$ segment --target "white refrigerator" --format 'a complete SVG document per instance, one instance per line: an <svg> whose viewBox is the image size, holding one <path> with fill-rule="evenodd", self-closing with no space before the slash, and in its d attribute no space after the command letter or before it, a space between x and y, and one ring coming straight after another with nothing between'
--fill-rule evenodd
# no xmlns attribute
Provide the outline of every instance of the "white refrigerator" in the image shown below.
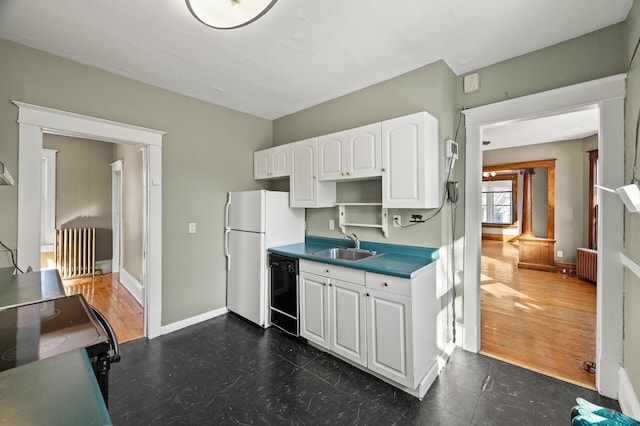
<svg viewBox="0 0 640 426"><path fill-rule="evenodd" d="M225 218L225 254L227 258L227 309L265 328L270 326L269 311L268 248L277 246L305 242L305 210L301 208L289 208L289 193L263 190L254 191L232 192L228 193Z"/></svg>

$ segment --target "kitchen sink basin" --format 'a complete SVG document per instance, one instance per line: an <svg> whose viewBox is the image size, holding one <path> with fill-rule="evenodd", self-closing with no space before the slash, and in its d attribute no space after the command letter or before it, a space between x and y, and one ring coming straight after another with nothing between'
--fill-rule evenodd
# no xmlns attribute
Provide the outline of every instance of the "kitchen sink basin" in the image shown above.
<svg viewBox="0 0 640 426"><path fill-rule="evenodd" d="M375 251L366 250L351 248L331 248L312 253L312 255L326 258L349 261L355 262L382 254Z"/></svg>

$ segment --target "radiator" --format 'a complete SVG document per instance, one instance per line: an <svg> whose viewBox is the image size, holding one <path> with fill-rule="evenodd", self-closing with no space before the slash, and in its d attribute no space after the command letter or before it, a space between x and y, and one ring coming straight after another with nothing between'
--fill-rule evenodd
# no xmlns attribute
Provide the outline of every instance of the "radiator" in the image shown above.
<svg viewBox="0 0 640 426"><path fill-rule="evenodd" d="M56 229L55 256L56 267L62 279L89 276L95 275L95 228L72 228L68 229Z"/></svg>
<svg viewBox="0 0 640 426"><path fill-rule="evenodd" d="M577 248L577 254L576 273L579 278L590 281L595 282L597 281L597 251L595 250L584 248Z"/></svg>

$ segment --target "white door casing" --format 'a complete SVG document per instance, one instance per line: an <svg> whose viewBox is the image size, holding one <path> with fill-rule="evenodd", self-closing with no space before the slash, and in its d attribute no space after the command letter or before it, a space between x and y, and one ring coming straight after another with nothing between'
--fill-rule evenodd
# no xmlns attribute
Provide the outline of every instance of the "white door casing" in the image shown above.
<svg viewBox="0 0 640 426"><path fill-rule="evenodd" d="M116 273L120 272L122 251L122 183L123 163L121 159L111 163L112 171L112 272Z"/></svg>
<svg viewBox="0 0 640 426"><path fill-rule="evenodd" d="M143 171L146 184L143 200L144 210L147 214L143 235L143 249L145 253L143 271L143 285L145 292L145 313L146 335L150 338L158 337L161 333L162 293L162 190L161 186L162 170L162 139L164 132L25 103L13 101L19 110L18 118L19 130L18 181L18 265L24 270L29 266L39 270L41 173L42 141L44 133L51 133L103 141L113 143L124 143L138 145L144 147L146 169Z"/></svg>
<svg viewBox="0 0 640 426"><path fill-rule="evenodd" d="M484 127L512 121L548 116L594 107L598 107L600 127L598 142L600 175L597 184L611 188L620 187L624 181L624 105L626 73L613 76L483 106L463 111L466 123L465 214L464 259L463 334L462 345L465 350L476 352L480 349L480 276L481 241L480 205L482 162L481 141ZM623 359L623 267L620 258L623 248L623 204L617 200L600 204L598 227L598 264L596 350L596 387L601 394L613 398L618 398L619 382L619 372Z"/></svg>
<svg viewBox="0 0 640 426"><path fill-rule="evenodd" d="M42 149L42 199L41 230L41 245L46 246L52 250L55 243L56 194L56 168L57 150L49 149Z"/></svg>

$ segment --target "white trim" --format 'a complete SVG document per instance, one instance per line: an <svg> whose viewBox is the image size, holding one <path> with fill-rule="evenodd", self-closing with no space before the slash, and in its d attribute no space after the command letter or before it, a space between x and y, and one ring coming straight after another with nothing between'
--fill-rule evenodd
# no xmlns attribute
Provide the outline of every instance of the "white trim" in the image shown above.
<svg viewBox="0 0 640 426"><path fill-rule="evenodd" d="M41 200L41 225L46 231L44 235L41 232L41 252L43 247L51 245L53 247L55 243L56 215L56 198L57 158L57 154L58 150L42 148L42 184L43 194Z"/></svg>
<svg viewBox="0 0 640 426"><path fill-rule="evenodd" d="M123 177L123 160L118 160L111 163L112 203L111 202L112 212L112 272L119 272L121 268L122 238L122 199Z"/></svg>
<svg viewBox="0 0 640 426"><path fill-rule="evenodd" d="M623 265L636 275L636 277L640 278L640 264L639 264L622 252L620 255Z"/></svg>
<svg viewBox="0 0 640 426"><path fill-rule="evenodd" d="M162 327L162 334L166 334L188 327L213 318L220 316L229 312L226 306L218 309L201 314L182 320L163 326Z"/></svg>
<svg viewBox="0 0 640 426"><path fill-rule="evenodd" d="M473 213L480 210L482 159L481 145L483 128L515 121L589 108L598 107L600 120L599 155L599 170L603 171L597 180L600 185L614 188L622 185L624 178L624 102L626 73L479 107L464 111L466 124L465 215L465 232L463 316L464 320L462 344L465 350L476 352L480 349L480 285L481 231L480 216ZM623 300L623 270L619 255L623 249L623 203L604 203L601 207L598 233L599 239L597 306L596 359L598 367L596 375L596 386L601 394L616 399L619 387L617 370L622 366L623 352L622 324Z"/></svg>
<svg viewBox="0 0 640 426"><path fill-rule="evenodd" d="M624 368L620 368L619 373L620 388L619 393L619 403L623 413L635 419L640 419L640 403L634 390L633 386L627 373Z"/></svg>
<svg viewBox="0 0 640 426"><path fill-rule="evenodd" d="M147 302L145 312L146 337L153 338L161 335L162 325L162 192L161 184L162 170L162 139L165 132L39 106L13 101L18 108L19 142L18 168L19 172L18 199L18 263L24 271L30 264L39 269L41 169L40 167L43 133L54 133L115 143L125 143L136 144L143 147L148 158L145 174L147 178L148 192L143 204L147 204L147 227L143 231L143 247L147 247L146 255L143 260L143 285Z"/></svg>
<svg viewBox="0 0 640 426"><path fill-rule="evenodd" d="M119 273L119 281L125 288L136 300L144 309L143 299L144 301L143 287L123 266Z"/></svg>

